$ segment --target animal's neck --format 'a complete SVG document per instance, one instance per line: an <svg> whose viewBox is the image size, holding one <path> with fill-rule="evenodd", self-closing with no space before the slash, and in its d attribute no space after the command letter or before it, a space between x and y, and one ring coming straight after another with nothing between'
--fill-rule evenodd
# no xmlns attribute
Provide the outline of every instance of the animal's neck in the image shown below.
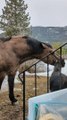
<svg viewBox="0 0 67 120"><path fill-rule="evenodd" d="M19 62L20 64L28 60L33 59L33 58L28 51L27 53L25 53L21 56L19 55L18 59L19 57Z"/></svg>
<svg viewBox="0 0 67 120"><path fill-rule="evenodd" d="M21 38L17 39L17 38L9 41L10 47L11 47L13 52L15 53L16 57L19 61L20 64L30 59L38 58L36 59L38 59L42 58L43 54L42 56L43 50L43 49L40 42L37 42L37 41L33 43L33 39L31 42L31 40L23 39L21 41ZM36 44L35 45L35 43L36 43Z"/></svg>
<svg viewBox="0 0 67 120"><path fill-rule="evenodd" d="M61 66L60 65L56 65L54 68L54 69L55 72L59 71L60 73L61 69Z"/></svg>
<svg viewBox="0 0 67 120"><path fill-rule="evenodd" d="M19 62L20 64L26 61L34 58L34 55L31 51L31 47L30 49L27 45L23 45L23 47L19 46L21 47L16 46L16 48L14 48L14 53L15 51L16 56L19 60Z"/></svg>

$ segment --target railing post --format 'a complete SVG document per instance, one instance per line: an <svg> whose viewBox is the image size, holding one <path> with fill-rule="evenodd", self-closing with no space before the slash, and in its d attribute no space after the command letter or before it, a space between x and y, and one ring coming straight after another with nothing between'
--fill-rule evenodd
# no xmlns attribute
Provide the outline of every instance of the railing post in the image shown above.
<svg viewBox="0 0 67 120"><path fill-rule="evenodd" d="M61 63L62 53L62 47L60 47L60 61ZM61 65L60 68L60 82L59 89L61 89Z"/></svg>
<svg viewBox="0 0 67 120"><path fill-rule="evenodd" d="M23 120L25 120L25 72L23 72Z"/></svg>
<svg viewBox="0 0 67 120"><path fill-rule="evenodd" d="M35 96L37 96L37 82L36 71L36 63L35 65Z"/></svg>
<svg viewBox="0 0 67 120"><path fill-rule="evenodd" d="M49 68L48 59L48 55L47 58L47 93L48 93L50 89L50 85L49 76Z"/></svg>

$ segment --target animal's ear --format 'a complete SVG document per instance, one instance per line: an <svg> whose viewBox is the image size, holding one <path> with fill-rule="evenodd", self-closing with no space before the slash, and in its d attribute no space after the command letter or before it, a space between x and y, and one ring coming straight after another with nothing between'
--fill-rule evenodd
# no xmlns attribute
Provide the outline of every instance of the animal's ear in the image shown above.
<svg viewBox="0 0 67 120"><path fill-rule="evenodd" d="M44 43L40 43L41 47L44 49L46 49L46 47Z"/></svg>
<svg viewBox="0 0 67 120"><path fill-rule="evenodd" d="M51 44L47 43L41 43L42 48L46 49L44 48L48 47L52 49L53 48Z"/></svg>

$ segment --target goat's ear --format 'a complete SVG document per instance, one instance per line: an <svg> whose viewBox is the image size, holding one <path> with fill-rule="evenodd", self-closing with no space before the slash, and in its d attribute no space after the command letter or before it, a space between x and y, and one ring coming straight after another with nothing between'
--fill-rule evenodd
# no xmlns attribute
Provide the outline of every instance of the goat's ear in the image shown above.
<svg viewBox="0 0 67 120"><path fill-rule="evenodd" d="M42 48L45 49L46 49L46 45L44 43L40 43Z"/></svg>

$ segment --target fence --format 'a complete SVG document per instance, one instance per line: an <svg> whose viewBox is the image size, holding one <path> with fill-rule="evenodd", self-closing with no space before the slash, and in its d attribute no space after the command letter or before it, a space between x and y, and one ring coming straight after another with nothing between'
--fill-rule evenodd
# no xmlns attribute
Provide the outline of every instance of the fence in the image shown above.
<svg viewBox="0 0 67 120"><path fill-rule="evenodd" d="M64 44L51 53L44 57L40 60L35 63L21 73L19 74L19 78L22 83L23 87L23 120L25 120L25 110L26 112L25 105L25 93L26 95L25 91L26 87L25 89L26 85L26 73L25 72L27 71L34 66L35 66L35 77L34 75L35 79L35 96L37 96L37 78L36 69L37 65L41 60L42 62L42 59L46 59L47 57L47 92L49 92L50 88L49 74L49 69L48 58L50 54L51 56L51 54L56 52L59 51L60 57L60 61L62 56L63 50L63 46L64 48L67 44L66 42L65 44ZM23 75L23 81L20 76L21 76L22 73ZM61 80L60 82L60 87L61 85Z"/></svg>

